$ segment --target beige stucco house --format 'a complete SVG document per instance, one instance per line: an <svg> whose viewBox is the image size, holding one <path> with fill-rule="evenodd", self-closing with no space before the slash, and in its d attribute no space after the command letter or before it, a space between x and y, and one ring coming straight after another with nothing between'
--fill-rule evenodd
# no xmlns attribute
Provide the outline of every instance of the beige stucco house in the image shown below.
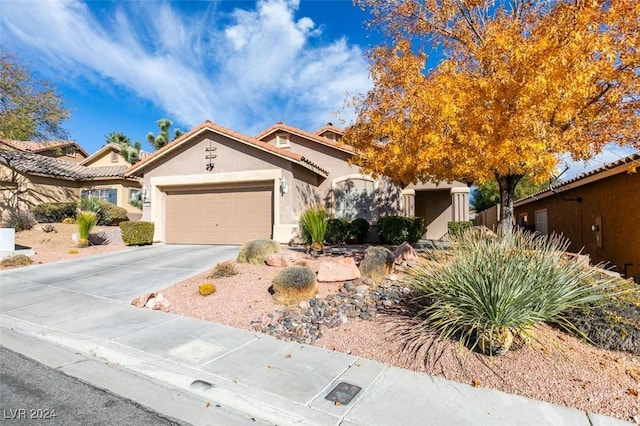
<svg viewBox="0 0 640 426"><path fill-rule="evenodd" d="M387 179L373 179L348 161L355 154L351 147L340 142L343 130L330 124L312 133L281 123L270 127L253 138L206 121L166 146L129 168L127 174L142 178L144 205L142 219L155 222L155 240L171 243L238 243L257 238L272 238L283 243L299 237L299 215L309 205L323 205L332 217L351 219L362 217L374 225L380 216L393 214L418 215L425 216L427 228L425 238L439 239L446 234L447 222L453 220L468 220L468 187L462 183L422 184L403 189L396 187Z"/></svg>
<svg viewBox="0 0 640 426"><path fill-rule="evenodd" d="M141 210L131 205L128 200L140 197L141 188L138 179L129 176L125 173L128 165L119 153L119 147L113 144L104 147L91 156L83 156L80 162L73 162L59 157L42 155L31 150L9 149L0 149L0 210L4 211L17 209L27 210L46 202L76 202L83 196L96 196L126 209L131 220L141 217Z"/></svg>
<svg viewBox="0 0 640 426"><path fill-rule="evenodd" d="M79 145L74 141L49 141L45 142L31 141L19 141L0 138L0 149L7 150L14 150L30 152L44 156L79 163L88 157L88 153Z"/></svg>

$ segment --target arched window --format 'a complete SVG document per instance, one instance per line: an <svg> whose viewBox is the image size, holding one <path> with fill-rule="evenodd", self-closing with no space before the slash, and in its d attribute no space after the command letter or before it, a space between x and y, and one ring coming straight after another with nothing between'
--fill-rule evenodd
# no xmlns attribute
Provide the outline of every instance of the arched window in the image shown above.
<svg viewBox="0 0 640 426"><path fill-rule="evenodd" d="M334 209L335 217L351 220L358 218L363 218L367 220L372 220L374 216L375 204L374 206L375 196L374 180L363 176L357 175L338 179L333 183Z"/></svg>

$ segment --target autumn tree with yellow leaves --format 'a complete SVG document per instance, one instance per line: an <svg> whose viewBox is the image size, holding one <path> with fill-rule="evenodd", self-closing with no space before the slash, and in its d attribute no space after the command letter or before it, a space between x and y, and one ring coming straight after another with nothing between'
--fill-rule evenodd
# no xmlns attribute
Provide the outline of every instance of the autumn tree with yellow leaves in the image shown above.
<svg viewBox="0 0 640 426"><path fill-rule="evenodd" d="M640 147L640 2L627 0L589 1L573 0L355 0L373 15L368 25L386 34L386 43L371 50L373 88L369 93L352 99L358 116L347 130L343 140L355 147L357 153L354 162L373 175L386 175L402 186L418 181L458 180L480 184L494 177L500 188L503 231L510 232L513 224L514 188L525 174L537 182L549 179L556 171L559 155L568 154L576 160L588 160L610 143ZM430 51L442 56L437 66L429 70L425 67Z"/></svg>

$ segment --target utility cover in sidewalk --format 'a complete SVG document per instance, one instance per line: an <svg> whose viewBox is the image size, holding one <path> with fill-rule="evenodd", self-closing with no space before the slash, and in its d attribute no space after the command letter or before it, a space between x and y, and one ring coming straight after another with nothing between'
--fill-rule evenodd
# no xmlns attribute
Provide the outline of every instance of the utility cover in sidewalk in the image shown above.
<svg viewBox="0 0 640 426"><path fill-rule="evenodd" d="M345 382L340 382L325 398L325 399L344 405L348 404L357 394L362 388Z"/></svg>

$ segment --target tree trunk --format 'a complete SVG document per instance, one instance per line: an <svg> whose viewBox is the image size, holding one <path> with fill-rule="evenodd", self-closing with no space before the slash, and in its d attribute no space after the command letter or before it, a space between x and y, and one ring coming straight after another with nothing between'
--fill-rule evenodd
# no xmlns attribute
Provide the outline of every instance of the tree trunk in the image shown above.
<svg viewBox="0 0 640 426"><path fill-rule="evenodd" d="M515 223L514 220L514 209L515 187L523 176L521 175L507 175L505 176L495 176L500 189L500 207L501 209L500 214L499 229L504 235L511 234Z"/></svg>

